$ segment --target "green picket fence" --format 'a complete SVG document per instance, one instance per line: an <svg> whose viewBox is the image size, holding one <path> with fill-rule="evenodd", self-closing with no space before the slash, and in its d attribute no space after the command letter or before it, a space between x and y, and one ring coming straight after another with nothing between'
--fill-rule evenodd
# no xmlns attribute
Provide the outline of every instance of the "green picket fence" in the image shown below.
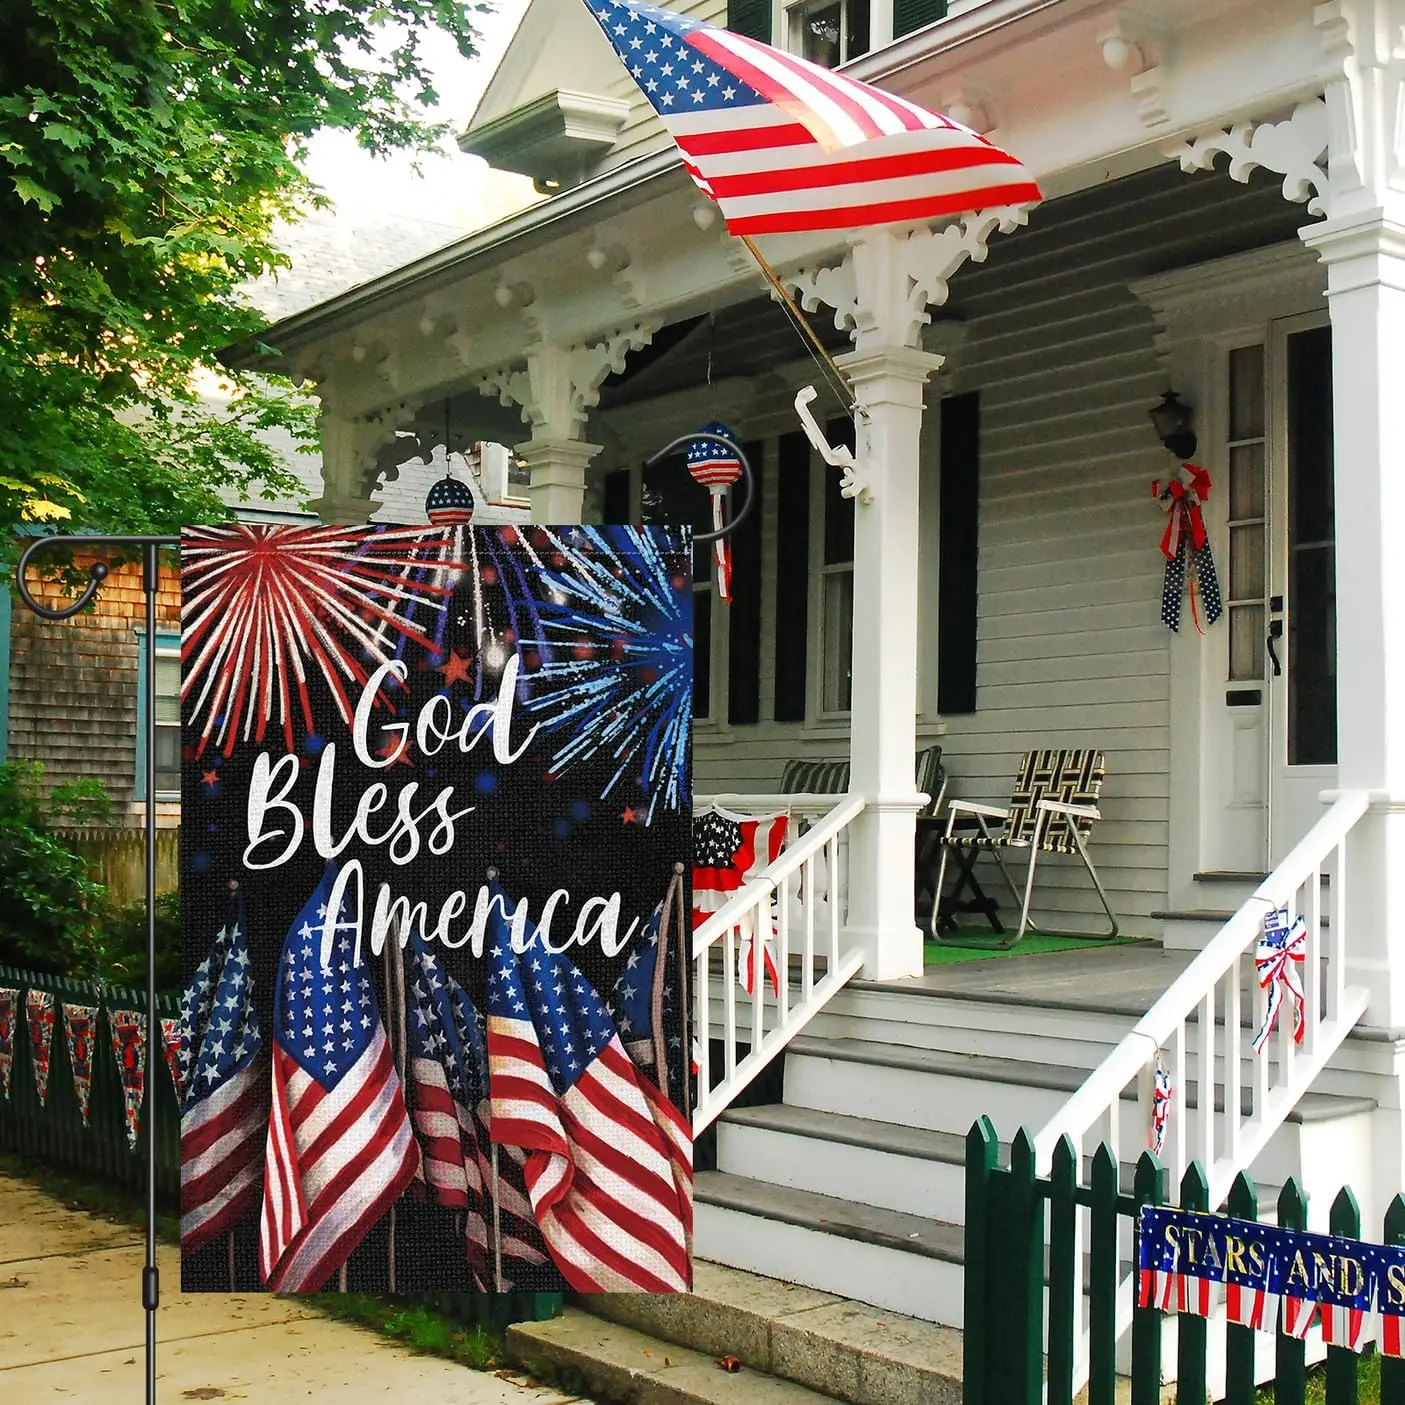
<svg viewBox="0 0 1405 1405"><path fill-rule="evenodd" d="M106 1012L119 1008L146 1013L146 991L107 987L98 992L91 983L0 966L0 986L18 987L10 1099L0 1101L0 1147L144 1195L147 1171L146 1140L153 1128L156 1137L157 1193L159 1204L175 1213L179 1202L179 1109L157 1031L156 1067L147 1069L139 1138L134 1150L127 1142L123 1095ZM100 1006L94 1036L88 1124L82 1120L63 1028L62 1003ZM41 1106L36 1088L23 994L33 988L53 993L55 1019L46 1102ZM159 1018L179 1014L178 996L162 995L158 997Z"/></svg>
<svg viewBox="0 0 1405 1405"><path fill-rule="evenodd" d="M1089 1332L1087 1405L1113 1405L1119 1396L1116 1366L1116 1326L1120 1244L1143 1206L1177 1204L1182 1210L1209 1211L1207 1182L1199 1163L1191 1163L1182 1179L1178 1203L1167 1200L1166 1171L1149 1151L1137 1163L1131 1195L1120 1190L1117 1158L1105 1142L1094 1155L1084 1184L1074 1146L1067 1136L1055 1147L1049 1176L1036 1176L1033 1138L1022 1128L1011 1145L1007 1165L1001 1166L996 1129L982 1116L967 1137L964 1311L964 1403L972 1405L1072 1405L1076 1334L1080 1318L1076 1266L1078 1213L1086 1208L1086 1309ZM1182 1314L1176 1324L1177 1405L1203 1405L1207 1398L1207 1359L1211 1331L1225 1332L1226 1405L1255 1405L1255 1329ZM1130 1405L1159 1405L1165 1397L1162 1376L1163 1313L1153 1308L1135 1308L1132 1327ZM1269 1389L1275 1405L1303 1405L1307 1397L1306 1343L1278 1331L1275 1342L1275 1380ZM1325 1370L1326 1405L1357 1405L1362 1356L1346 1348L1328 1348ZM1354 1195L1345 1187L1331 1206L1330 1232L1348 1238L1362 1238L1360 1215ZM1287 1229L1307 1228L1307 1196L1291 1179L1277 1200L1277 1225ZM1380 1361L1380 1405L1405 1405L1405 1360L1385 1358ZM1241 1173L1224 1207L1235 1218L1259 1221L1258 1197L1252 1182ZM1383 1243L1405 1245L1405 1196L1397 1195L1385 1215Z"/></svg>

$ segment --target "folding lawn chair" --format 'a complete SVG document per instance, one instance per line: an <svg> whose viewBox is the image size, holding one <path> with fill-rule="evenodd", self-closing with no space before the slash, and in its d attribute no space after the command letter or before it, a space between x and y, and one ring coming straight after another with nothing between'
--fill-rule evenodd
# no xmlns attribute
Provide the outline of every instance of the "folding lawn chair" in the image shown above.
<svg viewBox="0 0 1405 1405"><path fill-rule="evenodd" d="M1086 846L1094 822L1100 818L1098 802L1105 773L1103 753L1091 749L1030 751L1023 758L1009 806L1002 808L958 799L950 801L947 827L938 839L942 854L930 927L934 940L947 945L1009 948L1018 943L1027 930L1039 856L1047 853L1078 854L1087 870L1109 922L1109 931L1095 934L1040 929L1045 935L1117 937L1119 925ZM975 942L950 935L959 931L953 917L958 912L983 912L996 934L1005 930L997 915L997 902L983 891L975 872L976 859L988 851L1016 902L1022 903L1018 928L1007 940ZM1022 897L1004 861L1004 851L1027 848L1029 855ZM951 894L943 896L948 859L953 859L959 872Z"/></svg>

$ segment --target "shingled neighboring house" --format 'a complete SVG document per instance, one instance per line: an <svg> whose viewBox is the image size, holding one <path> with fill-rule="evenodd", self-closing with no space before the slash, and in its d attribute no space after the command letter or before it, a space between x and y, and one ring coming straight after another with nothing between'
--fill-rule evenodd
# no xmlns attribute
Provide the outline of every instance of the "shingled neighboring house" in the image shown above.
<svg viewBox="0 0 1405 1405"><path fill-rule="evenodd" d="M147 704L144 687L145 611L139 563L115 569L104 584L95 610L59 624L41 620L0 590L0 760L41 762L46 786L86 778L99 779L114 802L113 827L131 832L133 857L145 814L143 721ZM463 235L454 227L388 216L366 225L319 212L288 233L292 268L256 284L251 295L265 313L276 320L345 290ZM507 449L458 437L439 409L430 406L422 423L401 434L379 454L382 484L375 521L423 522L425 495L446 469L446 440L456 473L470 476L479 524L526 520L525 478ZM174 829L180 821L179 656L180 596L174 558L162 570L156 642L156 798L159 826ZM230 500L241 520L288 523L319 521L309 502L322 492L321 456L298 452L290 440L279 447L306 490L294 499ZM206 401L217 405L222 392L213 377ZM80 552L76 564L83 571L96 557ZM133 863L118 866L139 882L139 868ZM58 598L46 589L40 598Z"/></svg>

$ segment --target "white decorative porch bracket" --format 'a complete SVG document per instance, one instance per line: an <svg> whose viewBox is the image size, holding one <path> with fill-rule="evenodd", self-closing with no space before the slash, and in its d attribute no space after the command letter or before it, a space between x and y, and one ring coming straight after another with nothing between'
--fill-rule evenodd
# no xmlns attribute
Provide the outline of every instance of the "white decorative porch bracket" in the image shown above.
<svg viewBox="0 0 1405 1405"><path fill-rule="evenodd" d="M1329 121L1329 191L1325 221L1300 231L1304 242L1325 263L1333 343L1333 407L1337 584L1338 785L1368 791L1373 802L1354 846L1351 897L1354 904L1349 979L1371 989L1367 1023L1389 1029L1405 1026L1405 555L1399 543L1405 516L1405 418L1400 409L1405 380L1405 0L1341 0L1316 6L1315 16L1331 72L1325 91Z"/></svg>
<svg viewBox="0 0 1405 1405"><path fill-rule="evenodd" d="M929 306L946 302L948 278L968 259L983 261L990 234L1022 225L1026 211L1012 208L972 216L936 231L923 228L906 234L877 229L851 237L849 253L838 267L801 271L786 278L807 310L832 306L837 328L849 331L856 347L836 360L854 386L858 475L867 490L855 501L853 632L851 715L851 793L864 798L864 808L850 826L846 934L849 949L862 952L865 978L884 979L922 973L922 938L914 919L913 859L916 814L922 802L914 793L914 757L916 753L919 445L924 383L944 358L918 349Z"/></svg>
<svg viewBox="0 0 1405 1405"><path fill-rule="evenodd" d="M598 342L564 346L542 343L528 352L525 366L500 367L482 375L475 384L481 393L497 396L503 404L520 407L523 420L532 426L532 438L515 449L528 465L532 521L540 523L574 524L582 521L587 468L602 446L581 439L591 409L597 405L601 388L610 373L622 370L629 353L648 344L663 322L659 319L639 322L614 332Z"/></svg>
<svg viewBox="0 0 1405 1405"><path fill-rule="evenodd" d="M307 504L322 522L351 525L366 522L381 505L380 500L372 496L378 451L394 432L390 417L384 413L349 415L337 411L334 401L324 392L322 410L319 416L319 437L322 454L323 494Z"/></svg>

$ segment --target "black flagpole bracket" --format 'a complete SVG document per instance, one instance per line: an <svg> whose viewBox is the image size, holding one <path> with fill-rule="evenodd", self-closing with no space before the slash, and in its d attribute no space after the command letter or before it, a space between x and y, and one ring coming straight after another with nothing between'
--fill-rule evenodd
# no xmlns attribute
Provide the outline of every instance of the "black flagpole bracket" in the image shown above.
<svg viewBox="0 0 1405 1405"><path fill-rule="evenodd" d="M692 539L695 545L709 544L725 538L734 532L751 512L756 496L753 469L747 456L740 446L730 437L710 431L701 430L678 436L645 461L645 468L651 467L676 449L700 439L709 440L726 448L737 458L742 470L742 478L746 486L746 495L741 505L721 529L703 533L694 533Z"/></svg>
<svg viewBox="0 0 1405 1405"><path fill-rule="evenodd" d="M156 1316L159 1300L159 1272L156 1259L156 1164L155 1097L151 1090L156 1065L158 1019L155 970L156 954L155 921L156 839L155 762L155 668L160 549L179 546L179 537L159 535L46 535L32 542L20 556L15 575L15 587L25 605L36 615L51 622L69 619L87 608L112 570L108 561L98 560L89 567L89 581L78 598L60 606L44 605L33 595L25 578L33 557L49 549L116 551L124 555L140 553L145 610L146 645L144 669L147 704L145 711L145 892L147 923L147 1002L145 1044L148 1095L146 1112L147 1174L146 1255L141 1277L141 1301L145 1316L145 1398L148 1405L156 1405Z"/></svg>

